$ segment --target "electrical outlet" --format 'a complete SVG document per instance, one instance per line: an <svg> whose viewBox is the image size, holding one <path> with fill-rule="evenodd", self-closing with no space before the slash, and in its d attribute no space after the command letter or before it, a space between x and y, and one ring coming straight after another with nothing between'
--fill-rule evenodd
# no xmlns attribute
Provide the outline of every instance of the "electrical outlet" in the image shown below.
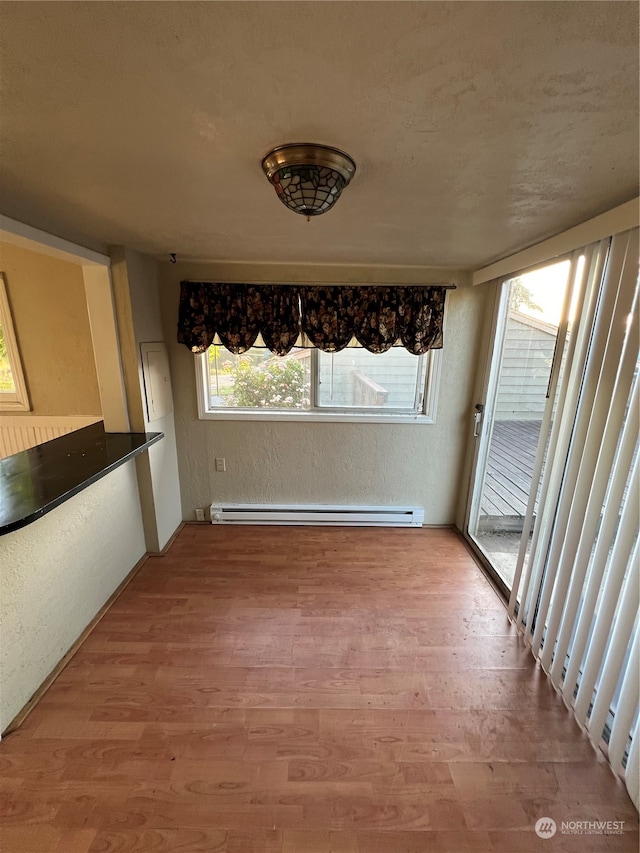
<svg viewBox="0 0 640 853"><path fill-rule="evenodd" d="M226 472L226 462L225 458L215 458L215 468L216 472Z"/></svg>
<svg viewBox="0 0 640 853"><path fill-rule="evenodd" d="M204 510L202 509L196 509L195 511L196 521L200 522L204 522L205 521L205 517Z"/></svg>

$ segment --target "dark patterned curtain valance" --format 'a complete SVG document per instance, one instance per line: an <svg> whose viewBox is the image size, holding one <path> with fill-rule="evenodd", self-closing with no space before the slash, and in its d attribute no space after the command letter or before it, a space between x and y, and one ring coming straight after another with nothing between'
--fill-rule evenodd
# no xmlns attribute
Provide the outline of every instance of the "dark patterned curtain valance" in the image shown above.
<svg viewBox="0 0 640 853"><path fill-rule="evenodd" d="M195 353L205 352L217 336L222 344L233 353L243 353L253 347L260 333L266 347L278 355L286 355L303 334L309 344L325 352L339 352L354 339L370 352L382 353L399 343L416 356L443 345L443 320L446 288L442 286L316 286L221 284L182 281L181 288L177 339Z"/></svg>

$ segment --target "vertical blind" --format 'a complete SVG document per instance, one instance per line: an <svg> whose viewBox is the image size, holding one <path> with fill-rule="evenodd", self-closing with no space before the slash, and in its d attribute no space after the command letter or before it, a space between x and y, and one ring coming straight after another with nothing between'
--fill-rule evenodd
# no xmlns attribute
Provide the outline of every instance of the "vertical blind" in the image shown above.
<svg viewBox="0 0 640 853"><path fill-rule="evenodd" d="M638 528L640 487L638 425L639 386L638 359L638 229L599 242L574 255L565 324L559 329L558 345L550 383L546 420L548 441L539 448L525 526L532 533L529 542L523 537L508 610L554 685L594 743L605 752L615 772L624 778L631 797L638 808L640 743L639 712L639 559Z"/></svg>

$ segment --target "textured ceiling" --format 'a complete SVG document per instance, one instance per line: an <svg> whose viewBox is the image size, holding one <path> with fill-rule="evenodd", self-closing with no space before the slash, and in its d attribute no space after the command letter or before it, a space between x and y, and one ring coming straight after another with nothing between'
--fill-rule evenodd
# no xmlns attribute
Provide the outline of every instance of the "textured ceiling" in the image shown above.
<svg viewBox="0 0 640 853"><path fill-rule="evenodd" d="M475 268L626 201L638 194L638 4L631 2L177 2L1 3L0 12L2 58L1 147L2 213L96 248L118 242L162 257L172 250L184 259L420 265ZM274 145L298 141L322 142L343 148L357 160L358 172L333 211L309 222L285 209L261 172L260 159Z"/></svg>

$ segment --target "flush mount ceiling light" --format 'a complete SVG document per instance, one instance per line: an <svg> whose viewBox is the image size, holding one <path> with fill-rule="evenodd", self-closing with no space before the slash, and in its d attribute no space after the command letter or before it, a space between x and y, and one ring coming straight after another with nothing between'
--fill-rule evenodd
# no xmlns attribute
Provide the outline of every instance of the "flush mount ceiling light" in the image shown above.
<svg viewBox="0 0 640 853"><path fill-rule="evenodd" d="M335 148L316 144L297 143L280 146L268 153L262 161L262 167L268 179L274 186L280 200L290 209L309 218L326 212L335 204L345 186L349 183L356 171L355 162L345 153Z"/></svg>

